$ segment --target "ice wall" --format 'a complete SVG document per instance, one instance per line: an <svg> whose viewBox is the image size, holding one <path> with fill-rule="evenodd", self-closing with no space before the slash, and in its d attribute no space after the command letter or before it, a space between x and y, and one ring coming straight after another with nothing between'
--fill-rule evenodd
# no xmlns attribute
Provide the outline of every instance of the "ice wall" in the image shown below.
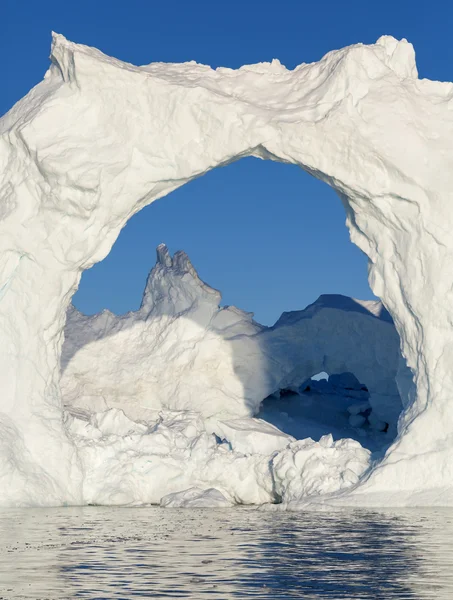
<svg viewBox="0 0 453 600"><path fill-rule="evenodd" d="M418 79L412 45L385 35L371 46L357 45L328 53L321 61L288 71L277 61L242 67L237 71L188 63L179 65L156 63L138 68L54 35L50 68L44 79L0 121L0 245L1 427L4 434L0 477L3 505L21 497L20 488L31 490L33 481L42 482L39 499L44 503L75 502L80 496L80 465L62 424L59 379L59 362L66 311L83 270L105 257L127 219L147 204L209 170L248 155L295 164L335 188L344 204L351 238L370 258L369 278L373 291L381 298L394 319L408 364L415 374L416 391L397 440L358 492L357 502L415 503L453 503L451 484L453 473L453 410L451 406L453 344L452 307L452 177L453 84ZM9 435L21 448L4 442Z"/></svg>

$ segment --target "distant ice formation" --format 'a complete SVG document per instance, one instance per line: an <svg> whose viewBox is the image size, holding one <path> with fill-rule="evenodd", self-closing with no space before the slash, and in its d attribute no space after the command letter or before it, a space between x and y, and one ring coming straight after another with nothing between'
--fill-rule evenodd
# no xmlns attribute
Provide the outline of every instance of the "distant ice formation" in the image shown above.
<svg viewBox="0 0 453 600"><path fill-rule="evenodd" d="M127 220L149 203L214 168L248 155L297 165L335 189L345 207L351 240L369 256L369 282L393 318L405 358L397 377L405 410L399 422L399 434L383 459L349 477L351 453L347 443L328 448L341 457L330 491L339 502L365 504L453 504L453 410L451 406L453 343L451 264L453 84L418 79L413 47L386 35L370 46L359 44L329 53L318 62L288 70L277 61L231 69L215 69L192 62L179 65L156 63L137 68L54 34L50 67L43 80L0 120L0 336L1 340L0 505L159 501L163 495L193 488L218 490L228 501L263 502L274 494L269 462L262 454L240 455L197 426L198 434L181 437L177 424L143 419L126 436L113 433L116 423L123 433L128 426L126 414L99 415L106 410L63 417L59 367L67 311L83 271L104 258ZM256 408L255 400L244 410L245 375L238 373L230 401L224 403L223 386L215 399L201 398L199 406L211 413L225 406L238 417ZM151 490L152 481L175 469L179 490ZM285 322L269 332L272 359L279 361L277 347ZM221 331L248 318L224 309ZM168 389L158 398L163 407L176 383L163 379ZM296 364L287 385L293 385L305 376ZM350 481L359 478L348 492L334 491L340 481ZM103 315L92 326L109 329L110 315ZM190 318L195 343L204 326ZM179 397L185 409L194 398L190 389ZM330 459L316 446L310 450L323 464ZM230 375L238 366L232 353L225 364ZM131 335L120 322L118 335L129 343ZM175 447L187 463L170 462ZM220 335L219 352L226 352L226 341ZM163 340L165 350L172 353L171 339ZM201 463L204 481L195 481ZM172 364L177 366L178 354L173 347ZM365 385L374 385L350 368ZM110 373L106 365L100 365L101 376ZM98 392L82 383L83 392ZM325 496L327 488L313 486ZM263 388L269 385L263 370ZM300 448L294 456L306 456Z"/></svg>
<svg viewBox="0 0 453 600"><path fill-rule="evenodd" d="M268 328L255 322L250 314L233 307L220 307L221 295L201 280L186 254L180 251L172 258L163 243L157 250L157 261L148 278L140 309L118 317L108 311L92 316L84 316L73 307L69 309L62 355L61 387L65 404L91 410L104 410L116 406L134 417L140 409L155 410L164 409L198 411L204 418L227 419L255 416L264 398L283 388L298 389L303 382L322 369L334 374L351 371L366 383L375 420L391 424L394 436L401 405L395 381L399 357L399 339L391 319L379 301L365 302L337 295L323 296L303 311L284 313L274 327Z"/></svg>

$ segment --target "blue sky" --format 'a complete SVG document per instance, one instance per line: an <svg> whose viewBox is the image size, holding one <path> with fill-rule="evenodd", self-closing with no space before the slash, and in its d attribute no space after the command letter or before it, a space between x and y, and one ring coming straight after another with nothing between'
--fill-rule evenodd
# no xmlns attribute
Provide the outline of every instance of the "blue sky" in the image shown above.
<svg viewBox="0 0 453 600"><path fill-rule="evenodd" d="M108 258L85 273L73 303L88 314L106 307L118 313L138 307L147 273L155 262L155 246L164 241L172 251L185 249L204 280L222 291L224 302L255 312L256 319L270 325L283 310L301 309L323 293L340 293L361 298L373 297L367 283L367 259L349 241L342 204L331 189L295 167L250 159L246 159L202 177L143 210L124 228ZM369 3L363 0L311 2L297 0L272 2L252 0L155 2L151 0L79 0L72 2L49 0L3 0L1 7L0 65L1 75L0 114L4 113L39 80L47 69L51 29L74 41L94 46L111 55L138 65L156 61L179 62L193 60L215 66L235 66L278 58L289 68L321 58L327 51L357 42L372 43L383 33L408 38L415 46L420 77L453 81L453 46L450 40L453 27L453 9L447 0L426 2L398 0Z"/></svg>

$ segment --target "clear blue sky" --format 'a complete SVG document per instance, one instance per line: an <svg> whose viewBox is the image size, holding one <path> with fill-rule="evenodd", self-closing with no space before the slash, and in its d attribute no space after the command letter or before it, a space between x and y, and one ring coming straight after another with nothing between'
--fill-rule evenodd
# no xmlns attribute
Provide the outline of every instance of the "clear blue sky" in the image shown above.
<svg viewBox="0 0 453 600"><path fill-rule="evenodd" d="M342 204L330 188L294 167L247 158L224 169L217 169L146 208L127 224L108 258L85 273L73 303L88 314L106 307L120 314L139 305L146 276L155 259L155 246L165 241L171 250L185 249L204 280L223 292L224 302L255 312L257 320L270 325L283 310L301 309L322 293L340 293L361 298L373 297L367 283L366 259L349 241ZM277 58L289 68L321 58L328 51L358 42L373 43L382 33L407 38L415 46L420 77L453 81L453 7L447 0L426 2L401 0L370 2L362 0L343 1L265 0L184 0L161 2L150 0L58 0L2 0L0 7L0 67L1 73L0 114L4 113L39 80L47 69L51 29L77 42L95 46L108 54L138 65L156 61L179 62L193 60L214 66L233 67Z"/></svg>

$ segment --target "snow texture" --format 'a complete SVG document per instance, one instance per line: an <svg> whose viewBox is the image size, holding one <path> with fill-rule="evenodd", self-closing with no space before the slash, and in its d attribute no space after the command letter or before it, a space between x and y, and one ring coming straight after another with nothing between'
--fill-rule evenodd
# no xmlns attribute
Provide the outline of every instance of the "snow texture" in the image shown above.
<svg viewBox="0 0 453 600"><path fill-rule="evenodd" d="M177 65L158 63L138 67L113 59L92 48L71 43L59 34L53 37L50 68L43 79L0 120L0 281L1 391L0 504L54 504L90 502L90 489L104 502L148 495L139 487L164 474L166 454L154 471L133 436L148 441L145 434L119 437L112 448L109 435L78 448L63 419L60 385L60 358L67 310L83 271L105 257L128 219L143 207L211 169L249 155L294 164L335 188L344 206L351 240L369 256L369 284L393 317L407 365L413 376L397 438L385 456L341 501L353 504L453 504L453 412L450 397L453 388L452 265L453 84L418 79L413 46L386 35L370 46L359 44L329 53L318 62L288 70L276 60L234 70L187 63ZM227 462L224 472L250 474L246 458ZM241 488L243 495L260 502L266 493L254 495ZM220 487L211 482L198 488ZM193 483L169 492L195 487Z"/></svg>
<svg viewBox="0 0 453 600"><path fill-rule="evenodd" d="M291 436L285 434L276 427L260 419L235 419L227 421L220 421L217 425L215 431L217 435L228 442L233 450L245 454L260 454L269 455L276 451L282 450L290 443L296 440Z"/></svg>
<svg viewBox="0 0 453 600"><path fill-rule="evenodd" d="M83 503L110 505L124 505L159 504L162 498L192 488L206 489L214 487L227 498L230 504L261 504L274 501L273 483L268 456L257 455L249 456L232 451L229 443L219 443L215 435L207 431L203 420L198 413L187 411L163 411L153 417L142 415L138 423L126 417L120 409L115 408L99 413L90 413L79 409L66 414L66 426L77 448L79 456L85 470L83 485ZM117 431L112 430L109 425L116 421L122 427ZM145 426L144 430L136 427Z"/></svg>
<svg viewBox="0 0 453 600"><path fill-rule="evenodd" d="M75 444L86 473L83 483L83 498L85 503L108 505L140 505L150 503L170 507L230 506L234 504L260 504L293 501L295 496L301 501L315 494L336 492L356 483L358 474L368 467L370 453L354 440L345 439L334 443L331 436L324 436L319 443L309 440L299 442L277 431L270 435L271 425L257 421L249 427L244 427L242 440L240 427L233 421L228 430L233 430L232 441L222 440L206 429L206 423L199 414L188 411L162 411L155 421L143 418L140 422L135 422L124 415L120 409L113 408L101 413L89 413L80 409L66 413L66 425ZM275 444L277 436L283 439L283 443Z"/></svg>

